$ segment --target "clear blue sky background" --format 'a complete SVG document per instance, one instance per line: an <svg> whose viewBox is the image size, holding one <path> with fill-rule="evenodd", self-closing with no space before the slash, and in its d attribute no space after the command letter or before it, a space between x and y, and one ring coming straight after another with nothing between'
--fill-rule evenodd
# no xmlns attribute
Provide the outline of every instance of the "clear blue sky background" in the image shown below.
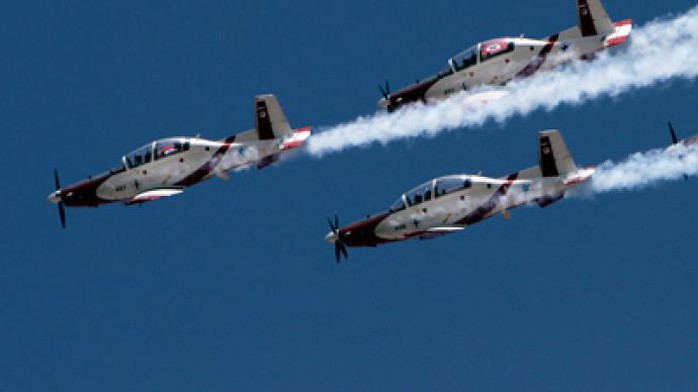
<svg viewBox="0 0 698 392"><path fill-rule="evenodd" d="M496 177L536 163L536 130L559 127L579 163L590 164L668 143L665 121L671 118L684 137L697 131L695 82L673 81L617 97L472 129L315 158L301 155L279 166L233 174L228 182L213 179L171 199L135 208L68 209L68 230L61 231L55 206L47 202L55 166L66 184L111 167L126 152L160 136L198 133L214 139L252 127L254 94L275 92L293 125L329 125L375 111L378 83L388 76L396 87L440 69L449 56L478 41L503 35L544 36L576 24L572 1L420 2L388 1L321 2L297 1L114 2L44 1L6 3L0 16L2 161L0 268L0 391L473 390L504 391L695 391L698 387L698 259L695 252L698 180L671 182L642 191L607 194L587 200L567 200L545 209L527 208L514 211L510 222L497 217L459 233L430 241L395 244L375 249L351 249L349 262L334 265L332 246L323 242L327 217L337 210L344 224L387 207L402 191L437 175L479 171ZM656 16L684 12L694 4L684 1L643 2L616 0L605 5L613 18L645 23Z"/></svg>

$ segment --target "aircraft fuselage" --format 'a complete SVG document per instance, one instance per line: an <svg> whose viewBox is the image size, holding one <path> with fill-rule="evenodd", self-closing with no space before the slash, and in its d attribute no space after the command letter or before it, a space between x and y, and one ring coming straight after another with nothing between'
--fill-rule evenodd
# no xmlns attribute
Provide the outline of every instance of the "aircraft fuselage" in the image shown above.
<svg viewBox="0 0 698 392"><path fill-rule="evenodd" d="M414 102L425 102L445 99L454 94L487 85L502 86L513 80L524 78L532 75L539 70L547 70L576 59L592 59L595 53L605 48L625 42L632 28L630 19L614 23L614 30L605 34L597 34L584 36L580 35L579 28L575 27L543 39L535 39L519 37L506 37L485 41L459 53L448 60L446 68L434 75L393 93L383 90L384 96L378 103L379 107L392 111L403 105Z"/></svg>
<svg viewBox="0 0 698 392"><path fill-rule="evenodd" d="M404 240L413 238L427 239L462 230L467 227L488 218L524 204L537 203L542 206L546 206L560 199L567 190L590 177L596 169L586 168L563 176L539 178L526 178L526 172L515 173L505 178L490 178L477 175L457 175L441 177L425 183L402 195L389 211L377 214L342 228L336 233L329 232L325 239L333 243L339 237L348 246L374 246L384 243Z"/></svg>
<svg viewBox="0 0 698 392"><path fill-rule="evenodd" d="M62 201L66 206L92 206L121 201L127 204L138 203L156 199L147 197L141 200L135 197L149 191L166 189L171 190L183 189L196 184L214 175L226 178L226 171L243 168L258 163L266 158L296 146L295 142L302 142L310 133L309 127L296 130L291 138L236 142L236 135L218 142L197 137L178 137L158 140L148 144L122 158L121 165L117 168L64 188L52 193L49 199L54 202ZM170 151L163 154L161 149L171 147Z"/></svg>

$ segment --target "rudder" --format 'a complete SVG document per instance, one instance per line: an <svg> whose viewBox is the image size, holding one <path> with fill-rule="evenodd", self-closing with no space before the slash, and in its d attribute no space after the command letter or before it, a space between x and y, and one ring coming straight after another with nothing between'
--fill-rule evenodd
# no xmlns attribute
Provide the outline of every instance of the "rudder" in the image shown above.
<svg viewBox="0 0 698 392"><path fill-rule="evenodd" d="M281 138L291 133L292 130L275 96L270 94L260 95L255 97L255 127L259 140L264 140Z"/></svg>
<svg viewBox="0 0 698 392"><path fill-rule="evenodd" d="M600 0L576 0L578 23L579 29L583 37L590 36L607 34L613 32L615 29L613 23L607 14Z"/></svg>
<svg viewBox="0 0 698 392"><path fill-rule="evenodd" d="M543 177L555 177L567 174L576 171L577 167L563 139L558 130L546 130L538 132L539 144L538 152L540 172Z"/></svg>

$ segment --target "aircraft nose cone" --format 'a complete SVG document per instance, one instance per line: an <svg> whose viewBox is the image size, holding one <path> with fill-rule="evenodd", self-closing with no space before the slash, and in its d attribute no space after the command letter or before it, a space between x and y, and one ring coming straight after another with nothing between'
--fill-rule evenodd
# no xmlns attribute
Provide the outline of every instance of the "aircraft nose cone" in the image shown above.
<svg viewBox="0 0 698 392"><path fill-rule="evenodd" d="M337 240L337 235L336 233L331 231L325 237L325 241L332 243L335 243Z"/></svg>
<svg viewBox="0 0 698 392"><path fill-rule="evenodd" d="M53 192L48 196L48 200L53 203L59 203L61 200L60 190L57 190Z"/></svg>

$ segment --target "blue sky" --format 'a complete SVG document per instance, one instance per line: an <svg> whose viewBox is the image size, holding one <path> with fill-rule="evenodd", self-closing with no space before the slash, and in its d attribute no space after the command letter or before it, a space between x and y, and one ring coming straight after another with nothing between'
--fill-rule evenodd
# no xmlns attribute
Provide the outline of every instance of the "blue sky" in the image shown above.
<svg viewBox="0 0 698 392"><path fill-rule="evenodd" d="M332 247L321 240L327 230L325 217L337 211L344 224L385 208L403 191L440 174L477 172L496 177L536 163L536 130L559 127L578 163L591 164L668 143L665 121L671 118L683 137L697 132L695 82L675 80L620 96L478 127L315 158L301 154L275 167L232 174L228 182L213 179L171 199L137 208L68 209L68 230L60 230L55 206L47 202L55 166L66 184L111 167L126 152L156 138L188 133L217 139L252 127L254 94L275 92L293 125L327 126L375 111L379 84L387 76L396 88L441 68L449 56L480 40L505 35L544 36L576 24L572 2L505 2L356 2L345 4L306 2L37 2L6 5L0 22L2 102L4 185L0 193L4 224L0 229L0 391L92 391L370 390L693 391L698 387L697 266L695 252L698 181L677 181L641 190L564 201L545 209L526 208L513 211L510 222L496 217L457 234L430 241L400 243L374 249L350 249L350 260L335 266ZM640 25L660 15L685 12L693 3L673 0L640 3L623 0L605 4L613 19L633 18Z"/></svg>

